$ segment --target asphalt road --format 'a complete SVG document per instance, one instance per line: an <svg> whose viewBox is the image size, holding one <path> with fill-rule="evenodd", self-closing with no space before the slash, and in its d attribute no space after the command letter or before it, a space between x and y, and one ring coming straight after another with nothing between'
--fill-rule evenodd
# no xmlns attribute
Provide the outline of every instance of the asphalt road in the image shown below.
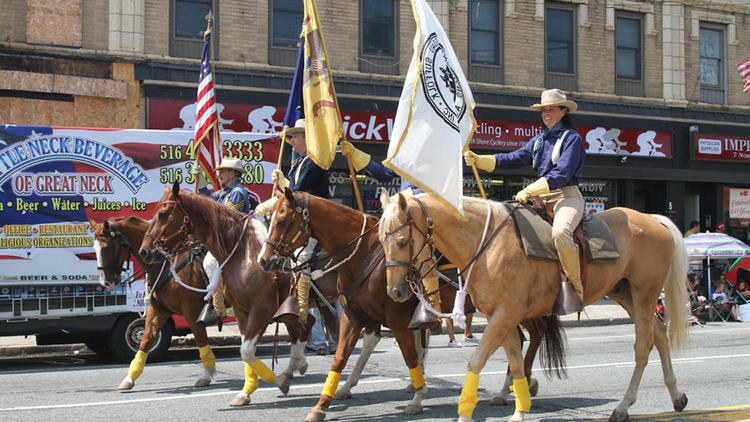
<svg viewBox="0 0 750 422"><path fill-rule="evenodd" d="M317 400L332 360L332 356L307 356L310 367L306 376L294 378L289 394L285 397L274 387L261 383L249 406L234 409L227 406L234 394L242 388L242 368L237 347L227 347L216 350L218 374L213 383L204 389L191 387L201 371L196 349L170 352L167 361L148 365L131 392L117 392L116 387L127 372L127 365L110 363L92 355L0 359L0 421L14 421L150 420L301 421ZM728 323L691 328L691 342L688 348L672 355L679 387L690 398L686 411L678 415L671 413L672 405L663 383L658 356L654 350L642 380L637 402L631 408L631 420L750 420L750 324ZM549 379L537 371L540 388L527 421L562 421L606 419L622 397L633 369L633 325L568 328L567 380ZM404 415L402 410L412 395L401 391L407 385L408 373L390 338L384 338L376 349L351 400L333 402L327 420L351 421L412 420L455 420L457 401L472 347L446 348L447 336L433 336L428 360L427 379L429 394L423 415ZM506 361L501 349L486 366L480 378L480 402L474 414L475 420L505 420L513 413L514 405L490 406L489 396L503 384ZM269 364L270 347L264 344L259 352ZM280 364L286 366L288 347L282 347Z"/></svg>

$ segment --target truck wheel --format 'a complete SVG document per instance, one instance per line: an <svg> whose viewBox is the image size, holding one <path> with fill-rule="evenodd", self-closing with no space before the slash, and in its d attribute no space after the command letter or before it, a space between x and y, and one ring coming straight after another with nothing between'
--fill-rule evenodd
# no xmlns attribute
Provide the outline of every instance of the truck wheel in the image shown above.
<svg viewBox="0 0 750 422"><path fill-rule="evenodd" d="M115 359L126 363L131 361L137 351L144 332L145 319L140 317L136 314L126 314L119 318L111 332L109 339L109 348L110 352ZM164 326L156 342L149 352L148 361L151 362L161 359L166 353L171 343L172 331L173 331L171 319Z"/></svg>

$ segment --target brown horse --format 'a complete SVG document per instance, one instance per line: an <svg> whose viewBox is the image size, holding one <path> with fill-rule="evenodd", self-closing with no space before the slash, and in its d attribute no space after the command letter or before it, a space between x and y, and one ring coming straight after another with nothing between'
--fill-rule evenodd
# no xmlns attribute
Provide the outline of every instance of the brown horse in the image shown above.
<svg viewBox="0 0 750 422"><path fill-rule="evenodd" d="M527 257L518 244L513 224L507 224L509 217L508 211L485 200L463 198L466 220L460 219L435 197L420 194L409 200L400 195L398 200L391 202L387 195L380 195L384 210L379 233L388 260L406 262L407 266L388 266L388 294L397 301L409 300L411 294L407 274L413 273L414 251L420 251L426 244L435 246L462 269L474 264L467 288L477 308L488 316L488 325L468 364L468 371L458 404L459 421L470 420L477 401L477 386L480 372L488 359L500 345L504 346L514 379L516 411L510 420L521 421L531 405L521 355L520 341L514 327L522 320L548 314L552 311L560 286L560 269L554 262ZM656 345L661 358L664 380L676 411L682 410L687 403L687 397L677 389L675 376L671 365L670 346L679 347L687 340L686 307L687 300L684 278L687 271L687 258L681 233L669 219L663 216L649 215L625 208L615 208L598 214L612 231L621 255L614 263L589 263L588 280L584 293L585 304L591 304L607 293L624 307L635 324L635 369L624 397L609 419L622 422L628 418L628 409L636 400L637 390L652 347ZM669 329L653 317L654 307L663 287L665 291ZM483 251L478 244L484 231L489 238ZM484 226L489 211L493 216L488 227ZM428 217L433 223L430 231L427 226Z"/></svg>
<svg viewBox="0 0 750 422"><path fill-rule="evenodd" d="M287 325L292 345L289 366L278 376L255 356L257 344L273 317L282 299L286 298L290 288L290 277L279 273L265 273L255 261L266 237L266 227L252 216L232 210L208 197L180 190L176 182L171 189L165 188L165 192L156 207L156 213L146 234L139 253L145 262L154 262L160 250L171 253L191 234L203 243L220 264L221 284L225 297L232 305L242 337L240 350L245 369L245 384L242 391L236 395L230 405L243 405L249 403L251 393L257 389L258 377L278 387L284 394L288 393L290 379L294 371L304 374L308 366L304 352L304 346L314 318L309 318L307 328L300 332Z"/></svg>
<svg viewBox="0 0 750 422"><path fill-rule="evenodd" d="M422 412L422 402L427 393L422 371L426 338L417 331L412 332L408 326L417 304L416 298L400 303L390 299L386 293L385 270L382 247L377 237L378 218L303 192L293 193L287 188L275 207L269 230L269 236L258 259L265 270L274 270L297 249L305 245L310 237L314 237L339 265L339 290L344 298L345 309L340 325L339 342L333 364L319 401L306 417L306 421L319 421L325 418L325 412L334 399L349 398L370 354L380 339L380 325L388 326L398 343L412 380L415 395L404 411L409 415ZM537 346L546 330L548 365L562 362L563 350L558 319L552 318L548 322L542 319L528 325L533 340L527 355L529 374ZM337 391L338 381L363 328L365 332L362 353L345 385ZM452 310L452 302L443 301L443 313ZM496 399L496 403L502 403L506 394L503 390Z"/></svg>
<svg viewBox="0 0 750 422"><path fill-rule="evenodd" d="M147 265L138 255L138 251L149 225L149 221L133 216L108 219L100 224L90 221L95 233L95 249L100 270L100 283L108 289L122 283L121 272L126 261L133 255L145 270L147 275L146 284L150 299L145 316L145 327L138 349L142 353L148 353L154 346L162 329L169 319L171 314L178 314L184 317L193 333L200 352L204 371L194 385L200 387L209 385L215 373L215 358L208 345L208 339L205 327L199 326L195 322L204 304L203 294L183 288L173 278L167 261L163 259ZM202 255L199 248L193 248L177 255L178 275L186 284L195 288L203 288L206 284L202 274ZM132 389L143 368L140 356L132 359L130 372L117 387L121 390Z"/></svg>

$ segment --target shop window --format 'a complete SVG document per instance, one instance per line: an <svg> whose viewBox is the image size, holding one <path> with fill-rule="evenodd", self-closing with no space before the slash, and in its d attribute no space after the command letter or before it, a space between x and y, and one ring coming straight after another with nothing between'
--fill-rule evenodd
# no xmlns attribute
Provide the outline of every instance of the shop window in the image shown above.
<svg viewBox="0 0 750 422"><path fill-rule="evenodd" d="M397 44L398 27L397 29L398 13L397 2L393 0L360 0L360 46L359 71L367 73L390 74L399 75L399 68Z"/></svg>
<svg viewBox="0 0 750 422"><path fill-rule="evenodd" d="M551 3L547 5L545 18L546 62L545 86L569 90L577 90L576 37L575 5Z"/></svg>
<svg viewBox="0 0 750 422"><path fill-rule="evenodd" d="M470 50L469 79L476 82L503 83L502 50L503 43L502 36L502 0L470 0L469 7L469 40Z"/></svg>
<svg viewBox="0 0 750 422"><path fill-rule="evenodd" d="M727 104L726 85L726 49L725 26L717 24L701 23L699 36L700 64L700 100L704 102L720 104Z"/></svg>
<svg viewBox="0 0 750 422"><path fill-rule="evenodd" d="M174 57L201 58L203 47L203 37L207 27L206 15L212 10L213 20L213 36L216 41L218 32L218 1L206 0L171 0L170 5L171 14L170 25L170 35L169 54ZM218 58L218 43L214 42L214 56Z"/></svg>
<svg viewBox="0 0 750 422"><path fill-rule="evenodd" d="M274 65L293 67L296 65L296 61L298 50L298 43L301 31L304 12L304 8L301 0L271 0L269 10L270 15L269 20L269 54L268 56L269 64Z"/></svg>
<svg viewBox="0 0 750 422"><path fill-rule="evenodd" d="M644 96L643 66L642 15L631 13L618 12L615 25L615 35L616 55L615 59L616 77L615 91L617 95Z"/></svg>

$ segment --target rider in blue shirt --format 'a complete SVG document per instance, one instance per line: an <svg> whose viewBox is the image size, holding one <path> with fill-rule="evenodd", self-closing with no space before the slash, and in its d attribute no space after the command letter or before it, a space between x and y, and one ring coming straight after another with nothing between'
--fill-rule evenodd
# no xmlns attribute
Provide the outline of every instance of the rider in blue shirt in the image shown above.
<svg viewBox="0 0 750 422"><path fill-rule="evenodd" d="M585 153L583 142L578 132L571 127L569 114L577 109L577 103L567 99L565 93L557 88L542 92L540 103L530 106L541 111L545 130L534 137L522 147L512 152L487 155L478 155L468 150L464 154L466 164L492 173L497 168L517 168L530 165L536 170L539 178L516 194L515 199L520 202L525 202L533 196L540 196L547 206L555 212L552 235L564 274L575 290L579 304L567 311L579 310L584 298L580 274L579 252L571 236L584 214L585 202L577 186L581 179Z"/></svg>

